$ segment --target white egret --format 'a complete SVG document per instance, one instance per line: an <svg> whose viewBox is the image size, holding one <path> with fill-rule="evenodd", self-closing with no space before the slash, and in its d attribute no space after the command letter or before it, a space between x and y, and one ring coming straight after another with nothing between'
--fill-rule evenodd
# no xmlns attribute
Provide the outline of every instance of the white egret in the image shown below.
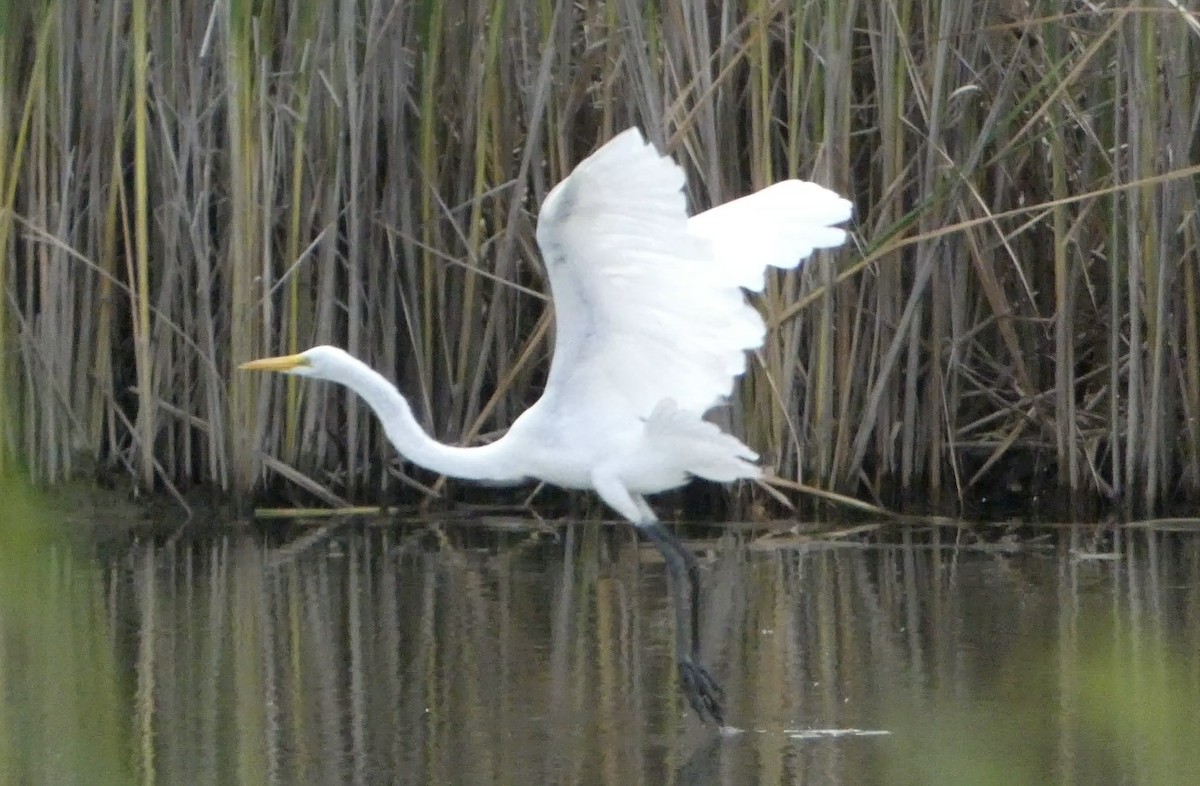
<svg viewBox="0 0 1200 786"><path fill-rule="evenodd" d="M699 640L699 571L696 557L658 521L644 496L683 485L694 476L724 483L761 475L755 452L702 416L731 393L735 378L744 372L746 352L762 345L766 326L741 290L762 291L765 267L793 268L815 249L842 245L846 233L832 226L849 218L851 203L817 184L790 179L689 218L685 204L683 171L632 127L602 146L550 192L540 211L536 235L544 260L556 310L556 346L542 396L497 441L472 448L439 444L422 430L404 397L383 376L339 348L320 345L299 354L247 362L242 369L282 372L340 383L357 392L376 413L395 448L411 462L446 476L501 484L537 480L572 489L590 489L654 543L664 557L672 577L680 675L686 697L699 716L723 724L721 688L701 663Z"/></svg>

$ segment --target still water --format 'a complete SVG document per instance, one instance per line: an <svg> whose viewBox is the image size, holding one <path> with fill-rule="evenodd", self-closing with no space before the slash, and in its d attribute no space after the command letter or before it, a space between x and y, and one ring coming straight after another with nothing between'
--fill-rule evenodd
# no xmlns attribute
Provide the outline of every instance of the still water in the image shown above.
<svg viewBox="0 0 1200 786"><path fill-rule="evenodd" d="M4 783L287 784L1164 784L1200 782L1200 533L1162 527L1057 529L1011 541L967 528L896 526L819 536L754 531L693 540L705 564L704 652L727 694L727 732L699 725L677 688L665 567L627 528L589 524L542 530L523 522L479 521L409 524L354 522L320 526L188 527L171 535L124 537L92 550L52 546L38 550L47 567L27 619L7 615L0 667L4 690Z"/></svg>

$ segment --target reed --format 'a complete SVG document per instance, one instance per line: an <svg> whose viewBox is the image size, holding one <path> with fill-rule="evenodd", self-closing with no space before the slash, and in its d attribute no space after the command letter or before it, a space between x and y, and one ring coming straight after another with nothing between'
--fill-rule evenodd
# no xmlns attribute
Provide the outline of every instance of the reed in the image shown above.
<svg viewBox="0 0 1200 786"><path fill-rule="evenodd" d="M6 152L14 149L10 112L0 112L0 187L3 201L0 205L0 250L7 249L12 228L12 217L14 198L10 186L9 167L20 161ZM0 254L0 411L7 419L10 415L9 396L9 359L10 355L7 296L9 273L9 258L7 254ZM7 107L13 99L14 93L12 83L12 62L15 43L10 34L13 24L13 10L8 3L0 6L0 103ZM11 472L14 433L11 429L0 427L0 476Z"/></svg>
<svg viewBox="0 0 1200 786"><path fill-rule="evenodd" d="M785 478L889 505L913 498L951 504L1011 493L1031 498L1058 489L1148 512L1200 494L1200 346L1194 91L1199 23L1181 6L1122 6L1064 14L1058 4L755 2L568 3L545 0L194 4L102 1L3 6L0 60L0 393L18 414L0 429L0 463L19 455L37 479L50 481L96 469L162 488L202 483L234 491L283 478L329 499L389 496L437 486L395 471L392 450L364 406L344 391L230 373L246 357L338 342L399 381L429 429L449 440L488 439L537 397L554 339L546 281L533 238L537 204L577 161L613 132L636 123L689 170L689 199L700 208L789 176L813 177L855 198L853 249L819 256L797 274L774 277L759 304L774 329L726 416Z"/></svg>

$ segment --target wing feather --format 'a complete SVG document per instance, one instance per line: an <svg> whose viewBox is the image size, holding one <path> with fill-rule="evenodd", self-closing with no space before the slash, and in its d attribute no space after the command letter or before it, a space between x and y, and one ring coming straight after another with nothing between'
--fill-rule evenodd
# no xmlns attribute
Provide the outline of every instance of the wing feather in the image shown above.
<svg viewBox="0 0 1200 786"><path fill-rule="evenodd" d="M845 240L845 231L832 225L846 221L851 215L851 203L830 190L811 182L787 180L698 214L689 220L689 228L695 234L709 241L720 266L729 270L738 286L759 293L765 286L765 266L789 269L795 267L816 249L841 246Z"/></svg>
<svg viewBox="0 0 1200 786"><path fill-rule="evenodd" d="M845 239L843 230L826 227L849 216L849 203L817 185L790 180L688 219L684 192L684 173L672 160L659 154L634 127L615 137L583 162L547 196L539 216L537 238L546 263L556 310L557 343L542 404L574 407L596 402L647 418L663 400L673 399L681 410L702 413L731 392L734 378L745 370L745 352L761 345L766 330L758 312L747 303L741 288L762 290L764 264L792 268L814 248L838 245Z"/></svg>

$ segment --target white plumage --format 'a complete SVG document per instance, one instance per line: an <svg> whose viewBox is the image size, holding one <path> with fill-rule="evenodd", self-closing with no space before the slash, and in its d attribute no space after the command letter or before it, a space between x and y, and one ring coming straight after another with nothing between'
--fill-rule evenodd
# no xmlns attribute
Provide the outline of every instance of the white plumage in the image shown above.
<svg viewBox="0 0 1200 786"><path fill-rule="evenodd" d="M787 269L795 267L816 249L841 246L845 239L845 231L830 225L843 222L850 217L851 203L821 186L807 181L787 180L772 185L760 191L703 212L689 219L689 230L709 242L711 252L720 267L729 271L735 285L760 293L765 285L765 266Z"/></svg>
<svg viewBox="0 0 1200 786"><path fill-rule="evenodd" d="M762 290L765 267L792 268L816 249L841 245L846 233L832 225L850 218L851 203L813 182L787 181L688 218L682 169L645 142L638 129L629 129L605 144L551 191L540 212L537 232L556 307L556 346L543 395L496 443L466 448L440 444L422 431L403 396L383 377L339 348L317 347L296 355L252 361L241 368L279 371L338 382L356 391L374 409L395 447L413 462L444 475L497 482L537 479L565 487L594 489L608 505L635 524L662 551L675 580L680 675L689 701L699 714L721 721L721 690L698 660L698 568L694 556L658 524L643 495L683 485L692 475L723 482L758 476L757 454L702 416L731 392L734 379L744 371L747 351L762 345L766 327L741 290ZM685 603L692 608L689 651L683 632Z"/></svg>
<svg viewBox="0 0 1200 786"><path fill-rule="evenodd" d="M701 419L705 412L730 394L735 377L744 372L747 352L761 345L766 330L761 316L746 300L741 288L762 290L764 266L794 267L814 249L844 243L845 231L828 226L849 218L851 203L812 183L788 180L688 219L682 169L645 142L637 129L626 130L584 161L548 195L540 213L537 236L549 275L556 311L556 349L542 400L514 425L519 436L528 431L545 441L547 423L553 433L579 432L570 450L578 452L583 438L592 443L586 468L554 458L554 467L539 468L559 485L588 486L596 463L627 464L632 471L616 469L625 488L647 494L681 484L690 475L723 481L758 475L755 452ZM605 499L624 514L629 503ZM654 468L644 466L647 455L656 459Z"/></svg>

